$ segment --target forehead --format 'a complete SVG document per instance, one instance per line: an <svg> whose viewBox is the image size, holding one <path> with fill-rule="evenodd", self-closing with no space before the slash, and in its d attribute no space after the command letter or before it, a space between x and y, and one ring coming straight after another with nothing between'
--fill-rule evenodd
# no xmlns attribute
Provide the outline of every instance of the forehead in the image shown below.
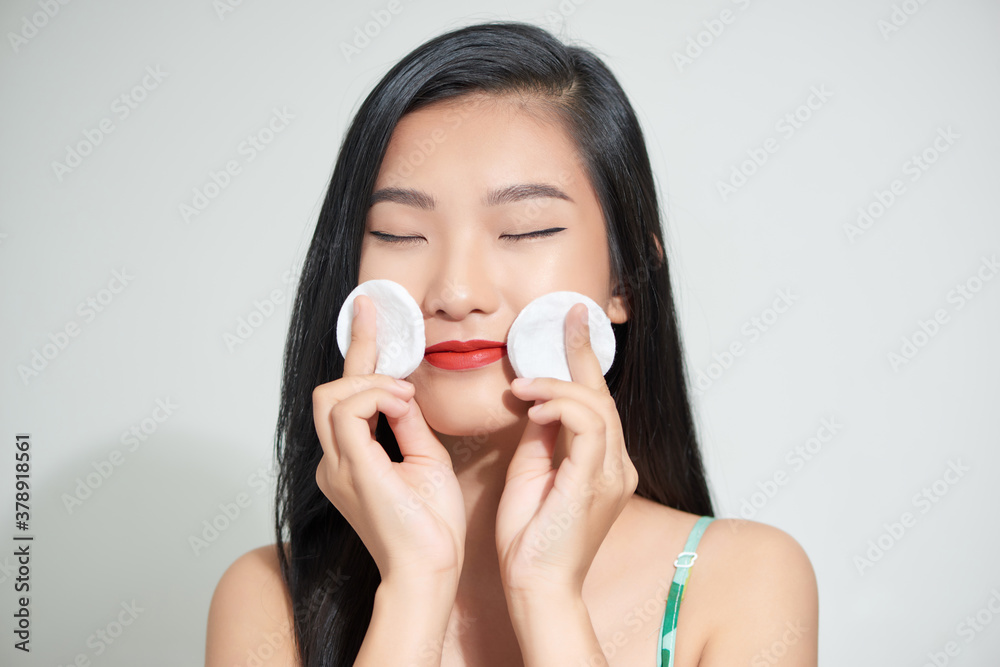
<svg viewBox="0 0 1000 667"><path fill-rule="evenodd" d="M522 97L471 95L458 99L439 102L410 113L401 118L394 130L379 172L376 187L421 185L433 189L460 186L480 191L509 182L542 181L554 184L573 195L593 195L577 147L556 115L537 102Z"/></svg>

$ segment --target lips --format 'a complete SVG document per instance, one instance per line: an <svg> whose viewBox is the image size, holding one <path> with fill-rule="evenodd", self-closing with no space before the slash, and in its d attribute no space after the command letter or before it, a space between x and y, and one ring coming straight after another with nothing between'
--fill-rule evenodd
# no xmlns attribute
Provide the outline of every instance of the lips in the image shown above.
<svg viewBox="0 0 1000 667"><path fill-rule="evenodd" d="M502 342L478 339L466 341L458 341L454 340L441 342L426 348L424 358L430 365L447 370L461 370L477 368L493 363L505 356L507 352L506 345Z"/></svg>

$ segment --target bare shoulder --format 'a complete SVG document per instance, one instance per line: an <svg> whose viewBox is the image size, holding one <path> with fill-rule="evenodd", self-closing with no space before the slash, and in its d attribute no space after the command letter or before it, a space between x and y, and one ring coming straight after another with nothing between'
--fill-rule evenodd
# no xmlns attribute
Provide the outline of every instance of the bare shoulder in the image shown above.
<svg viewBox="0 0 1000 667"><path fill-rule="evenodd" d="M294 643L292 604L280 572L276 543L254 549L238 557L222 575L215 589L211 602L208 616L205 667L229 667L234 664L251 664L287 667L298 666Z"/></svg>
<svg viewBox="0 0 1000 667"><path fill-rule="evenodd" d="M700 667L720 667L733 664L770 665L780 659L783 667L813 667L817 664L818 594L815 572L805 550L792 536L778 528L763 523L738 519L716 519L706 530L698 546L700 582L715 612L713 624L702 653Z"/></svg>

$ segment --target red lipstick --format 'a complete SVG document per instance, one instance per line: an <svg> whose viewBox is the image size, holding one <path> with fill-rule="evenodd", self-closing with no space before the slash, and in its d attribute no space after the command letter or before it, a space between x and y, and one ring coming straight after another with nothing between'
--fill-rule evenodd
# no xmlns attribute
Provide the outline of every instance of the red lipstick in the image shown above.
<svg viewBox="0 0 1000 667"><path fill-rule="evenodd" d="M448 370L461 370L477 368L496 362L508 353L504 342L477 339L467 341L458 341L454 340L438 343L425 349L425 360L433 366Z"/></svg>

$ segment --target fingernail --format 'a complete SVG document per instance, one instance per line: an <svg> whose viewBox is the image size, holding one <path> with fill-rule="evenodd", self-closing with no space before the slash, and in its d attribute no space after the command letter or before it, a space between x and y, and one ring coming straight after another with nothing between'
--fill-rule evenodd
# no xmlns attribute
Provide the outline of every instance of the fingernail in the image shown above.
<svg viewBox="0 0 1000 667"><path fill-rule="evenodd" d="M532 378L517 378L512 381L511 386L516 388L521 389L527 386L532 382Z"/></svg>
<svg viewBox="0 0 1000 667"><path fill-rule="evenodd" d="M403 388L408 388L412 387L412 384L408 382L401 379L394 379L395 383L399 386Z"/></svg>
<svg viewBox="0 0 1000 667"><path fill-rule="evenodd" d="M356 298L353 302L353 316L357 316L359 312L359 304Z"/></svg>

